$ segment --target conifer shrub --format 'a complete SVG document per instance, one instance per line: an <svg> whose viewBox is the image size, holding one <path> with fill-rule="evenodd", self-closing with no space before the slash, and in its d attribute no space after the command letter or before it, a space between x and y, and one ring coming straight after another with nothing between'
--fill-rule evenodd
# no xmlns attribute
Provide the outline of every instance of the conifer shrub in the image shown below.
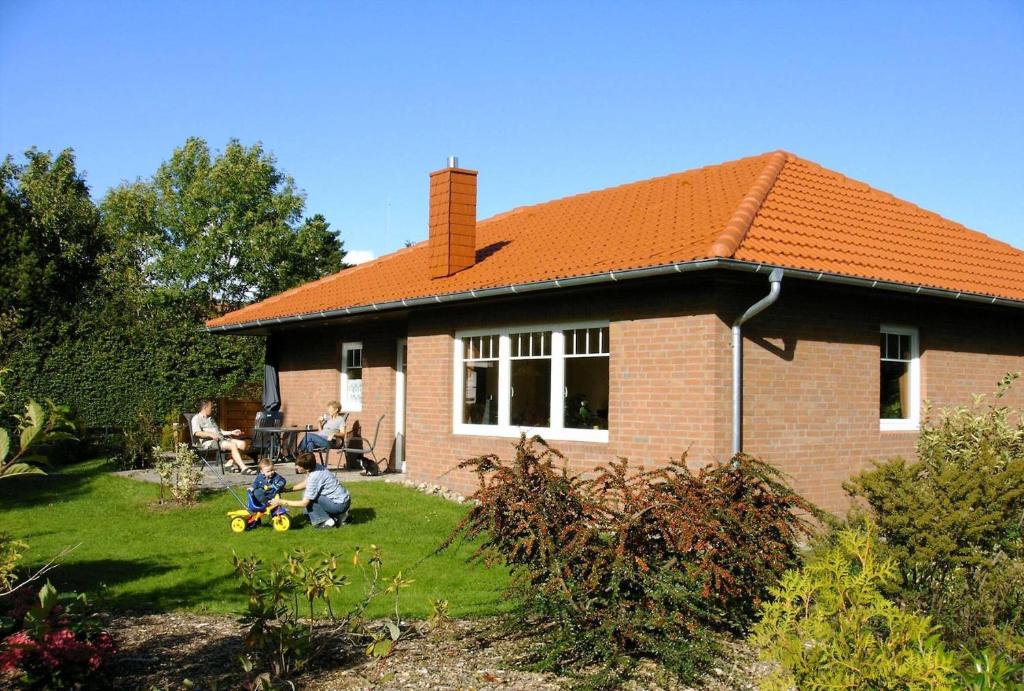
<svg viewBox="0 0 1024 691"><path fill-rule="evenodd" d="M945 650L929 617L904 612L882 594L899 580L895 560L881 558L874 536L868 530L846 529L837 534L831 546L812 555L804 566L787 572L771 591L773 598L762 606L762 619L754 626L751 641L760 650L762 657L780 664L775 674L761 682L765 689L879 689L950 689L955 668L953 656Z"/></svg>
<svg viewBox="0 0 1024 691"><path fill-rule="evenodd" d="M535 661L539 668L573 672L587 669L589 682L603 685L627 673L641 659L655 659L685 682L695 680L707 672L717 652L721 633L741 631L750 623L756 607L784 571L798 561L797 546L811 531L803 516L818 511L788 487L774 468L742 454L727 464L709 466L694 473L680 460L653 471L635 470L623 458L586 479L565 470L564 457L539 438L523 436L510 463L490 454L463 462L460 467L475 470L480 481L475 505L441 548L461 537L482 539L474 557L510 566L514 575L510 593L520 607L510 621L544 640Z"/></svg>
<svg viewBox="0 0 1024 691"><path fill-rule="evenodd" d="M1016 662L1024 662L1024 544L1021 529L1024 512L1024 415L1002 403L1018 375L1006 375L993 397L977 396L974 405L943 410L923 424L917 447L918 461L909 463L899 458L882 463L852 479L846 486L848 492L864 500L870 517L876 524L888 556L894 558L901 580L891 593L904 605L931 616L942 627L945 640L953 648L982 649L988 647L1008 652Z"/></svg>

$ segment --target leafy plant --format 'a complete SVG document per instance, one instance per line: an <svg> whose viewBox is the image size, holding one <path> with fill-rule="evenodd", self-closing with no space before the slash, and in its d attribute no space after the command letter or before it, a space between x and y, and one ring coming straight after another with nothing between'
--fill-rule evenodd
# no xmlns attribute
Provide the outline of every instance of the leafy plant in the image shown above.
<svg viewBox="0 0 1024 691"><path fill-rule="evenodd" d="M69 410L65 407L56 405L51 401L47 401L47 408L30 399L26 405L24 415L15 416L17 423L16 434L19 444L19 450L12 454L11 434L5 429L0 428L0 479L27 474L45 474L40 465L47 464L47 457L39 451L41 446L61 440L74 438L71 433L75 430L69 419ZM0 370L0 399L5 398L2 378L9 370Z"/></svg>
<svg viewBox="0 0 1024 691"><path fill-rule="evenodd" d="M778 663L782 669L764 681L765 689L856 689L952 688L953 657L945 651L929 618L903 612L881 593L899 579L895 561L879 558L874 536L866 531L847 529L837 535L833 546L811 557L803 567L786 572L779 585L771 588L773 599L762 605L760 621L753 627L752 641L764 658Z"/></svg>
<svg viewBox="0 0 1024 691"><path fill-rule="evenodd" d="M431 625L435 627L442 626L451 620L449 612L449 602L445 599L434 599L431 604L431 613L428 618Z"/></svg>
<svg viewBox="0 0 1024 691"><path fill-rule="evenodd" d="M14 539L7 533L0 533L0 594L7 592L17 579L17 566L29 546L24 542Z"/></svg>
<svg viewBox="0 0 1024 691"><path fill-rule="evenodd" d="M1020 688L1024 680L1024 665L1011 663L1004 654L986 649L971 657L969 669L962 671L959 675L959 687L968 691L1001 691L1005 689Z"/></svg>
<svg viewBox="0 0 1024 691"><path fill-rule="evenodd" d="M121 446L115 460L117 467L121 470L139 469L152 467L159 448L161 438L150 413L144 408L138 412L135 423L122 430ZM164 448L172 449L176 447L172 445Z"/></svg>
<svg viewBox="0 0 1024 691"><path fill-rule="evenodd" d="M151 453L155 459L154 468L160 480L160 502L164 501L165 488L169 491L171 500L175 503L182 505L191 505L195 503L199 491L202 485L203 473L199 458L193 450L186 444L179 444L173 456L169 457L160 453L158 448L154 448Z"/></svg>
<svg viewBox="0 0 1024 691"><path fill-rule="evenodd" d="M809 533L809 525L795 514L817 511L782 482L778 471L746 455L691 473L683 460L654 471L633 471L624 459L613 463L590 480L569 473L560 465L565 458L539 438L523 438L517 444L515 458L507 464L493 454L468 460L459 465L477 472L480 486L473 498L478 502L442 546L442 550L460 536L483 539L474 557L511 566L514 575L513 594L521 608L512 622L543 633L545 644L537 665L544 668L584 669L609 680L627 671L641 658L654 657L684 680L694 680L709 668L717 650L716 636L724 630L740 630L750 621L754 607L783 572L797 561L797 543Z"/></svg>
<svg viewBox="0 0 1024 691"><path fill-rule="evenodd" d="M165 416L163 425L160 430L160 438L159 445L160 449L167 450L174 449L182 441L179 436L178 424L181 417L181 413L178 409L174 409Z"/></svg>
<svg viewBox="0 0 1024 691"><path fill-rule="evenodd" d="M248 610L241 620L248 628L245 643L249 653L242 660L243 669L254 688L269 688L274 684L289 680L307 668L327 645L348 647L351 651L361 649L370 657L387 657L404 634L399 608L399 591L413 583L400 573L384 586L381 577L382 561L379 548L371 545L369 558L364 560L358 547L351 561L360 568L364 581L364 597L351 610L341 616L335 614L331 600L338 590L349 585L348 578L339 573L339 559L337 555L294 549L282 561L266 564L254 557L234 557L235 572L240 578L240 587L249 598ZM364 612L372 600L381 595L391 595L394 599L395 619L373 624L365 622Z"/></svg>
<svg viewBox="0 0 1024 691"><path fill-rule="evenodd" d="M978 395L973 405L944 410L924 424L917 444L918 460L912 464L898 458L878 465L847 482L846 491L865 500L888 554L895 560L901 579L890 592L906 605L934 617L949 644L975 650L990 646L1008 651L1019 661L1024 661L1024 548L1020 524L1024 513L1024 416L1001 403L1019 375L1004 376L993 398Z"/></svg>
<svg viewBox="0 0 1024 691"><path fill-rule="evenodd" d="M86 684L96 685L116 649L112 638L104 629L101 621L84 594L72 593L59 593L48 580L37 593L36 602L15 602L9 614L15 631L7 635L0 646L0 672L16 672L25 686L33 688L62 688L66 686L79 688Z"/></svg>

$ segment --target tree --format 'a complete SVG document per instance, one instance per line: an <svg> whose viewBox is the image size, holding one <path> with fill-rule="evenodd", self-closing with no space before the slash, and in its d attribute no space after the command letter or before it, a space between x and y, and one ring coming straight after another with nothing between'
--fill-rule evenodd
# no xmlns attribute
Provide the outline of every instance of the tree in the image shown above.
<svg viewBox="0 0 1024 691"><path fill-rule="evenodd" d="M22 411L16 401L53 399L70 406L83 426L126 427L137 425L141 409L157 421L173 411L189 410L199 397L224 395L262 376L263 337L225 338L201 332L202 322L215 314L344 268L342 243L322 215L304 218L304 196L260 144L248 148L232 140L222 153L212 153L202 139L189 139L151 178L122 184L108 192L97 210L69 149L56 156L30 149L22 166L7 158L0 170L0 368L9 368L9 400L0 399L0 428L11 425Z"/></svg>
<svg viewBox="0 0 1024 691"><path fill-rule="evenodd" d="M7 332L20 328L51 325L71 314L88 294L100 273L100 258L105 250L105 238L99 226L99 214L91 199L84 179L77 171L73 150L65 149L56 156L32 148L25 153L25 164L18 165L10 155L0 165L0 317Z"/></svg>
<svg viewBox="0 0 1024 691"><path fill-rule="evenodd" d="M304 196L291 178L278 169L274 157L257 144L247 147L232 139L221 154L212 155L206 141L192 137L163 164L150 181L139 181L112 189L102 204L104 223L119 250L119 271L135 271L148 287L189 296L212 310L232 309L343 268L344 251L341 242L321 214L303 220Z"/></svg>

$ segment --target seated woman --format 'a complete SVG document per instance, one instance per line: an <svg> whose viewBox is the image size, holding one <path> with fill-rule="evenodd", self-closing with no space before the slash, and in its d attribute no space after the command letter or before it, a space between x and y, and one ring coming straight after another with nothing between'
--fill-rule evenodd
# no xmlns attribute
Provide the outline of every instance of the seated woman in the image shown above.
<svg viewBox="0 0 1024 691"><path fill-rule="evenodd" d="M317 463L312 453L301 453L296 460L296 466L308 472L308 477L293 486L294 491L303 490L304 494L302 500L288 500L276 497L270 501L269 508L281 505L304 509L314 527L319 528L329 528L339 526L345 522L351 503L350 493L329 470Z"/></svg>
<svg viewBox="0 0 1024 691"><path fill-rule="evenodd" d="M247 444L245 440L233 438L241 434L241 430L222 431L212 418L213 400L203 398L200 402L200 411L192 418L191 431L193 436L203 449L218 449L230 452L231 462L225 465L234 465L234 472L242 472L255 475L255 470L248 468L243 459L241 453L246 450Z"/></svg>
<svg viewBox="0 0 1024 691"><path fill-rule="evenodd" d="M321 428L319 433L307 433L304 440L300 445L300 449L305 452L330 448L332 442L337 435L343 434L346 420L346 416L342 415L340 403L332 401L327 404L327 414L321 418Z"/></svg>

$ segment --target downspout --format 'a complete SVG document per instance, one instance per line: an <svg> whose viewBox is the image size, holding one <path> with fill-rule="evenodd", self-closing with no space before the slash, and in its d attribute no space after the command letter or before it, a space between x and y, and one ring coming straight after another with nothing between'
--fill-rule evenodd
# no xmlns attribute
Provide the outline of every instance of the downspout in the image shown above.
<svg viewBox="0 0 1024 691"><path fill-rule="evenodd" d="M782 268L774 268L769 275L770 289L769 294L748 308L732 325L732 383L733 387L732 424L732 456L743 452L742 420L743 408L742 402L743 388L742 325L772 305L777 299L780 293L783 274Z"/></svg>

